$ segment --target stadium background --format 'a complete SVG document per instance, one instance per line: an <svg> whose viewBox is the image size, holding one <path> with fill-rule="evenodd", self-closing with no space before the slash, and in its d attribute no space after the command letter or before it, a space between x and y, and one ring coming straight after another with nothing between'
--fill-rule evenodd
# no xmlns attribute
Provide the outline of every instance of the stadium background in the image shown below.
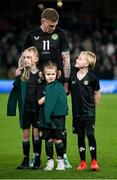
<svg viewBox="0 0 117 180"><path fill-rule="evenodd" d="M14 78L14 71L17 65L17 61L21 51L24 36L26 32L39 24L41 10L38 8L38 4L44 4L44 7L55 7L60 13L60 20L59 24L66 30L69 36L71 51L71 61L73 62L78 53L82 48L87 49L91 48L97 54L97 66L95 72L99 75L102 91L106 93L117 92L116 68L117 66L116 56L117 40L117 15L116 8L117 2L114 0L109 0L97 1L91 0L73 1L75 0L67 1L63 0L63 8L58 8L55 1L48 0L44 1L30 0L4 0L0 6L0 80L0 90L5 90L4 92L9 92L8 87L11 87L12 81L11 79ZM21 146L22 132L19 127L18 120L18 112L16 117L10 117L6 116L6 109L8 97L8 93L1 94L1 91L0 92L0 179L88 179L117 179L117 121L116 123L117 112L116 108L117 104L117 94L102 94L100 103L97 109L96 131L98 158L100 169L98 172L94 172L90 171L90 156L88 152L88 143L86 140L87 146L87 157L88 169L84 172L77 172L76 167L80 161L77 149L77 139L72 133L72 117L70 96L68 97L69 109L69 115L67 118L68 142L68 148L67 153L71 164L74 167L63 172L54 171L49 173L44 172L43 169L46 163L45 149L43 145L42 166L40 171L35 171L29 170L25 171L17 171L16 167L22 159L22 151ZM43 5L41 5L42 9Z"/></svg>
<svg viewBox="0 0 117 180"><path fill-rule="evenodd" d="M66 30L69 38L70 49L71 55L71 65L73 65L77 56L81 50L89 50L95 52L97 57L97 62L95 70L95 74L99 77L100 80L114 80L114 84L117 77L117 13L116 9L117 1L115 0L105 0L101 1L85 0L62 0L63 5L61 7L57 5L59 5L61 0L13 0L4 0L0 8L0 79L7 79L11 80L14 79L14 73L17 66L17 62L21 52L24 40L24 37L27 31L39 25L40 23L40 15L44 8L51 7L55 8L59 12L60 16L59 26ZM109 83L113 86L113 81L109 81ZM117 85L113 88L117 89ZM3 83L3 80L0 84Z"/></svg>

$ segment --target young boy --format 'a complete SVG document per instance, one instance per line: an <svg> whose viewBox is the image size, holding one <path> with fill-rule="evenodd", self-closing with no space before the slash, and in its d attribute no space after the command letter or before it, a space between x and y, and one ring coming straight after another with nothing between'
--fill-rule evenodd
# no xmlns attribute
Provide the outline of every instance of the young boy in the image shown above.
<svg viewBox="0 0 117 180"><path fill-rule="evenodd" d="M44 89L42 93L44 95L40 96L38 93L38 104L41 106L43 106L44 114L44 118L42 124L40 124L40 126L42 130L42 139L43 137L46 141L46 149L47 161L48 159L47 166L43 169L46 171L51 171L54 169L53 150L53 142L55 145L58 160L58 164L56 170L65 170L65 167L63 157L63 143L62 141L64 136L65 120L65 116L67 115L68 111L67 100L67 96L65 92L64 87L57 79L58 73L57 65L55 63L49 62L44 66L43 71L44 77L46 81L45 91ZM41 120L40 116L39 119Z"/></svg>
<svg viewBox="0 0 117 180"><path fill-rule="evenodd" d="M39 132L37 124L37 119L38 105L36 99L37 90L38 84L39 78L40 80L39 73L40 72L37 67L37 63L39 59L39 55L37 49L33 46L24 50L19 60L19 67L22 68L22 72L20 76L17 77L14 83L14 86L9 96L7 111L7 115L11 116L16 114L16 105L18 100L19 111L19 115L20 125L23 130L23 137L22 141L23 153L23 160L21 164L16 168L19 169L28 169L29 167L29 162L30 142L30 130L31 124L33 128L34 144L34 150L36 157L33 169L39 169L40 165L40 147L39 145L41 140L39 138Z"/></svg>
<svg viewBox="0 0 117 180"><path fill-rule="evenodd" d="M77 134L78 138L78 147L81 161L79 167L78 165L77 170L83 170L87 169L86 156L86 154L85 135L87 135L88 140L89 144L89 148L91 156L91 169L96 171L100 168L99 167L97 160L96 146L96 142L94 134L96 110L95 111L96 106L99 102L100 96L100 87L98 78L91 72L89 71L91 70L95 67L96 59L96 58L95 54L89 51L82 51L79 56L76 60L75 68L72 70L69 81L69 86L71 93L72 104L73 124L73 133Z"/></svg>

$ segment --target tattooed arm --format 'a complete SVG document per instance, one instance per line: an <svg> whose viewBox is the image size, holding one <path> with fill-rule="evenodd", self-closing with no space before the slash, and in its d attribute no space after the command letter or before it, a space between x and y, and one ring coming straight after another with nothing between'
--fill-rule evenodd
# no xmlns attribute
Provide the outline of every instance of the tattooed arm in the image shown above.
<svg viewBox="0 0 117 180"><path fill-rule="evenodd" d="M68 51L64 52L62 52L63 66L64 74L64 78L67 78L68 79L70 75L70 52Z"/></svg>
<svg viewBox="0 0 117 180"><path fill-rule="evenodd" d="M64 52L62 52L63 66L64 76L65 80L64 87L66 92L68 93L68 79L70 75L70 68L71 70L70 65L70 52L68 51Z"/></svg>

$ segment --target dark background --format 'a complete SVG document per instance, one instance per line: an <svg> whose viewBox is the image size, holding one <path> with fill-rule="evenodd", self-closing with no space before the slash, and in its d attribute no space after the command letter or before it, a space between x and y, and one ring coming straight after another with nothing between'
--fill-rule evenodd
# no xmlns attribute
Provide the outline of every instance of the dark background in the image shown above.
<svg viewBox="0 0 117 180"><path fill-rule="evenodd" d="M40 16L44 8L51 7L56 9L60 15L59 26L66 30L69 39L71 56L71 65L74 65L75 60L81 50L91 50L96 54L97 58L97 62L95 70L96 75L101 79L117 79L117 9L117 0L104 0L100 1L96 0L62 0L64 6L60 7L57 6L57 0L3 0L0 9L0 80L5 78L9 79L13 79L15 70L17 66L18 59L21 53L25 35L27 31L35 27L40 25Z"/></svg>
<svg viewBox="0 0 117 180"><path fill-rule="evenodd" d="M76 9L80 12L77 13L85 13L83 14L90 13L96 15L101 15L99 16L107 15L112 16L117 14L117 1L115 0L78 0L62 0L64 5L63 6L63 10L67 11L73 9L71 8ZM45 7L51 6L49 7L57 8L56 5L57 0L4 0L3 2L2 0L2 4L0 7L0 16L5 17L12 17L21 15L22 13L26 15L29 14L33 13L36 7L39 3L43 3Z"/></svg>

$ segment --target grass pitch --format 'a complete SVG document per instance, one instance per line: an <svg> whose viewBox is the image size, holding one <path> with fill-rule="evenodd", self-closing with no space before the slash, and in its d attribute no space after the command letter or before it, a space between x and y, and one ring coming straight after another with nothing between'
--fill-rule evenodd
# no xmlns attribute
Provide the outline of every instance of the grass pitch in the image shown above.
<svg viewBox="0 0 117 180"><path fill-rule="evenodd" d="M97 143L97 152L100 169L98 172L92 172L90 169L90 156L88 148L88 143L86 138L87 148L87 157L88 169L84 171L80 172L75 169L79 164L79 156L77 148L77 140L76 135L72 135L71 120L72 122L71 109L71 102L69 96L69 116L67 116L67 121L68 143L68 147L67 152L69 160L73 167L64 171L59 171L59 172L55 170L51 172L44 172L43 168L45 167L46 163L46 158L44 146L43 142L42 165L40 170L17 170L16 168L22 160L22 132L19 126L18 117L6 117L6 106L7 102L8 94L0 94L0 179L117 179L117 95L102 95L100 103L98 106L97 111L96 127L95 132ZM56 153L55 155L55 161L56 159ZM32 154L32 148L31 151Z"/></svg>

